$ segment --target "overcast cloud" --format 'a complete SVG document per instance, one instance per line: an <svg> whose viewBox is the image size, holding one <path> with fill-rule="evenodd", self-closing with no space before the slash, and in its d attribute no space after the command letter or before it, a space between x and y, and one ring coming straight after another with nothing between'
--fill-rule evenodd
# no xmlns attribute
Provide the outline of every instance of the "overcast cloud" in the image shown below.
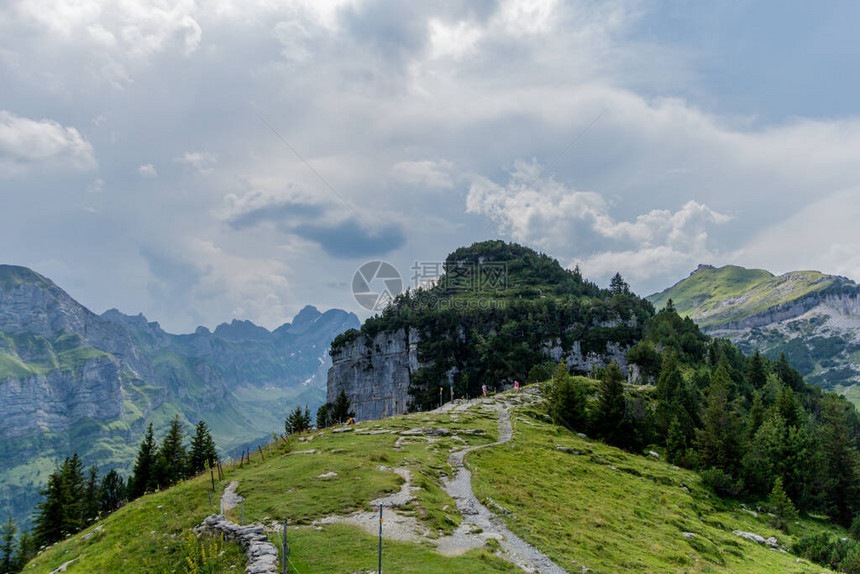
<svg viewBox="0 0 860 574"><path fill-rule="evenodd" d="M114 306L127 313L142 312L174 332L239 318L274 328L307 304L360 311L347 287L362 262L380 258L396 264L408 284L413 261L438 261L456 247L489 238L515 240L543 250L602 284L619 270L641 295L670 286L701 263L735 263L779 272L808 267L860 279L860 244L855 231L860 209L860 80L845 71L857 66L858 43L848 25L860 16L854 3L749 3L567 2L512 0L471 2L269 1L13 0L0 5L0 261L26 265L50 277L97 313Z"/></svg>

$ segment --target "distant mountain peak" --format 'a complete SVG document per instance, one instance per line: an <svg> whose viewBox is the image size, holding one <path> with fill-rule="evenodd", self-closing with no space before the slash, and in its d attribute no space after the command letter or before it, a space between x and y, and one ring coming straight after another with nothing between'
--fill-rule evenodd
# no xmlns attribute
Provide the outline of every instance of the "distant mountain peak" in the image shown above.
<svg viewBox="0 0 860 574"><path fill-rule="evenodd" d="M53 282L40 274L26 267L14 265L0 264L0 290L9 290L21 284L35 284L44 287L54 286Z"/></svg>
<svg viewBox="0 0 860 574"><path fill-rule="evenodd" d="M259 326L248 320L233 319L230 323L223 323L217 326L214 332L216 336L228 339L240 340L243 339L247 340L264 339L270 336L270 332L263 327Z"/></svg>
<svg viewBox="0 0 860 574"><path fill-rule="evenodd" d="M322 314L315 306L309 305L305 305L293 319L289 332L294 333L300 333L308 329L315 321L319 319Z"/></svg>

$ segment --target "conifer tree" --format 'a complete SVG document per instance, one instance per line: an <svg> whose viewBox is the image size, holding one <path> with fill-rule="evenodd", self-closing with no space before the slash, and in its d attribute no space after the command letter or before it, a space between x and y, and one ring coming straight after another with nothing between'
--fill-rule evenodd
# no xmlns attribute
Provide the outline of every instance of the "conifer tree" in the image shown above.
<svg viewBox="0 0 860 574"><path fill-rule="evenodd" d="M625 446L631 430L625 419L626 404L623 383L623 376L616 362L612 362L604 369L599 388L597 401L592 418L592 428L595 435L603 439L609 444L616 446Z"/></svg>
<svg viewBox="0 0 860 574"><path fill-rule="evenodd" d="M108 514L118 509L121 505L126 496L126 486L123 479L116 470L112 470L103 476L101 483L99 505L101 513Z"/></svg>
<svg viewBox="0 0 860 574"><path fill-rule="evenodd" d="M682 465L687 448L687 438L678 419L674 418L670 424L666 442L666 451L668 461L672 464Z"/></svg>
<svg viewBox="0 0 860 574"><path fill-rule="evenodd" d="M192 476L198 474L206 469L214 466L218 458L216 447L205 421L200 420L196 426L194 438L192 438L189 459L189 472Z"/></svg>
<svg viewBox="0 0 860 574"><path fill-rule="evenodd" d="M46 486L39 492L44 498L37 506L37 510L34 519L34 530L36 541L39 546L46 546L63 539L68 530L66 520L64 504L67 502L61 473L59 469L49 476Z"/></svg>
<svg viewBox="0 0 860 574"><path fill-rule="evenodd" d="M753 401L748 414L747 423L747 436L752 439L764 421L765 408L763 403L761 391L756 391L753 396Z"/></svg>
<svg viewBox="0 0 860 574"><path fill-rule="evenodd" d="M63 502L64 516L64 528L67 533L76 533L85 527L85 503L86 485L83 464L76 452L73 457L65 460L61 470L61 498Z"/></svg>
<svg viewBox="0 0 860 574"><path fill-rule="evenodd" d="M587 402L586 391L583 385L575 381L569 374L567 367L563 361L558 363L550 385L548 400L550 415L555 423L565 426L572 430L584 430L587 422L587 415L586 406Z"/></svg>
<svg viewBox="0 0 860 574"><path fill-rule="evenodd" d="M288 434L297 434L305 431L310 428L310 413L307 406L304 411L298 406L292 411L285 421L285 432Z"/></svg>
<svg viewBox="0 0 860 574"><path fill-rule="evenodd" d="M689 426L692 433L692 423L689 415L681 403L682 395L688 394L681 391L685 388L685 382L681 372L677 355L672 351L667 351L664 356L659 376L657 380L656 389L657 402L655 415L657 431L660 437L666 437L672 420L677 418L684 428Z"/></svg>
<svg viewBox="0 0 860 574"><path fill-rule="evenodd" d="M822 498L825 511L841 525L848 527L860 508L860 459L853 440L850 425L850 413L853 407L844 401L831 396L825 398L821 414L820 442L823 461L823 479Z"/></svg>
<svg viewBox="0 0 860 574"><path fill-rule="evenodd" d="M320 406L316 414L316 427L319 429L325 428L332 425L331 412L333 407L332 403L326 403Z"/></svg>
<svg viewBox="0 0 860 574"><path fill-rule="evenodd" d="M15 556L15 566L18 571L23 570L24 566L36 555L37 548L34 536L30 532L26 531L19 536L17 550Z"/></svg>
<svg viewBox="0 0 860 574"><path fill-rule="evenodd" d="M178 414L171 421L171 426L161 444L156 459L156 475L159 488L168 487L186 478L188 469L188 453L183 442L184 436L183 424Z"/></svg>
<svg viewBox="0 0 860 574"><path fill-rule="evenodd" d="M789 524L797 519L797 512L791 500L783 489L783 483L781 478L777 477L774 482L769 498L769 504L774 517L773 522L775 527L788 533Z"/></svg>
<svg viewBox="0 0 860 574"><path fill-rule="evenodd" d="M331 416L334 424L342 424L348 421L348 419L354 417L354 412L350 410L351 402L347 396L344 389L342 388L336 398L333 405Z"/></svg>
<svg viewBox="0 0 860 574"><path fill-rule="evenodd" d="M14 553L15 547L15 537L17 533L17 528L11 515L10 515L6 523L0 526L0 574L12 573L17 571Z"/></svg>
<svg viewBox="0 0 860 574"><path fill-rule="evenodd" d="M132 475L128 482L128 499L133 500L141 496L156 486L155 481L155 471L157 450L158 448L154 436L152 423L149 423L146 434L140 445L136 460L133 469Z"/></svg>
<svg viewBox="0 0 860 574"><path fill-rule="evenodd" d="M767 369L765 361L757 349L753 356L748 360L746 376L748 381L754 389L760 389L765 385L767 377Z"/></svg>
<svg viewBox="0 0 860 574"><path fill-rule="evenodd" d="M610 290L613 295L629 295L630 293L629 286L626 282L621 276L620 272L616 272L616 274L611 278L610 283Z"/></svg>
<svg viewBox="0 0 860 574"><path fill-rule="evenodd" d="M776 408L785 422L787 428L792 427L799 427L803 421L803 415L802 410L796 399L794 391L788 386L784 386L777 396L776 404Z"/></svg>
<svg viewBox="0 0 860 574"><path fill-rule="evenodd" d="M84 491L84 495L81 504L82 520L81 529L85 528L96 520L99 515L101 496L101 484L98 475L98 467L94 465L89 470L85 484Z"/></svg>
<svg viewBox="0 0 860 574"><path fill-rule="evenodd" d="M738 427L734 411L728 400L729 388L729 377L723 366L718 366L714 375L709 389L707 406L703 418L703 427L697 431L697 442L704 468L718 468L730 473L740 462L741 449L739 444Z"/></svg>

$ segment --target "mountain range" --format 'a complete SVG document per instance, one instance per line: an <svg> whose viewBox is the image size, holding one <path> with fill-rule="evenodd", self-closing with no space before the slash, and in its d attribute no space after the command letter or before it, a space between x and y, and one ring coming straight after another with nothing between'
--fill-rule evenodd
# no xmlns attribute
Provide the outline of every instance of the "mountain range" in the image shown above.
<svg viewBox="0 0 860 574"><path fill-rule="evenodd" d="M330 363L328 347L337 334L360 325L356 315L336 308L322 313L308 305L291 321L271 331L245 320L221 324L213 331L201 326L192 334L171 335L142 315L130 316L113 309L99 315L87 309L49 279L25 267L0 265L0 461L0 515L12 515L18 523L26 526L42 485L59 461L77 451L86 465L97 464L104 471L114 468L126 473L148 422L153 422L157 435L162 434L170 419L178 414L187 426L205 419L222 454L282 431L285 414L297 405L314 407L325 400L325 375Z"/></svg>
<svg viewBox="0 0 860 574"><path fill-rule="evenodd" d="M794 271L777 276L767 271L730 265L719 267L700 265L690 276L661 292L646 298L658 308L664 307L670 299L679 314L688 316L709 334L728 338L746 353L751 354L758 350L768 358L777 359L784 353L790 364L798 370L808 382L846 394L856 405L860 405L860 287L853 281L844 277L824 274L817 271Z"/></svg>

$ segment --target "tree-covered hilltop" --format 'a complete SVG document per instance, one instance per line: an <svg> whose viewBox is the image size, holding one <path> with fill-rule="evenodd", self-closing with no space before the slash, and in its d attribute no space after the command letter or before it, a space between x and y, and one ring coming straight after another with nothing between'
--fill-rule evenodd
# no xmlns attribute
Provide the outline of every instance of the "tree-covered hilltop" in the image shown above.
<svg viewBox="0 0 860 574"><path fill-rule="evenodd" d="M490 389L498 389L517 380L526 381L533 369L559 357L609 357L613 352L622 356L625 349L641 339L643 323L653 314L653 306L633 294L618 275L609 290L584 279L578 269L566 270L556 260L521 245L499 241L486 241L456 250L444 262L444 273L430 287L408 290L400 294L379 314L366 320L360 330L351 330L337 337L332 344L332 354L366 334L366 341L380 333L414 328L419 334L418 357L422 367L411 375L410 388L413 408L420 409L437 403L440 385L446 395L453 389L456 396L478 396L484 384Z"/></svg>

